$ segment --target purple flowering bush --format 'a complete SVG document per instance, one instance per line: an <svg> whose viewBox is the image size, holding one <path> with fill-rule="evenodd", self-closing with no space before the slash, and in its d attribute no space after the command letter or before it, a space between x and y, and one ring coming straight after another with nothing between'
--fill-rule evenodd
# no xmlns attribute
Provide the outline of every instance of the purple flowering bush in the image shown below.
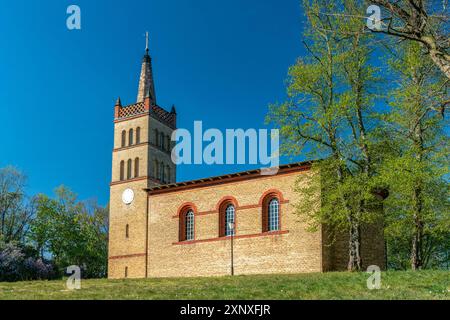
<svg viewBox="0 0 450 320"><path fill-rule="evenodd" d="M52 279L56 277L57 273L54 265L50 262L38 257L37 253L33 248L18 244L13 242L7 243L0 241L0 281L15 281L38 280Z"/></svg>

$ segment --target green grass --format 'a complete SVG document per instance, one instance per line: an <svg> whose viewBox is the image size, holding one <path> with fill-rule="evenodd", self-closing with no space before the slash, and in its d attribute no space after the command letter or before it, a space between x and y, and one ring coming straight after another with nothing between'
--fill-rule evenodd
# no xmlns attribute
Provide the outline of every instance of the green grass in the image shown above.
<svg viewBox="0 0 450 320"><path fill-rule="evenodd" d="M82 290L67 290L65 286L65 280L53 281L42 281L11 283L0 283L0 299L349 299L450 299L450 271L391 271L382 273L381 284L381 290L368 290L366 284L369 274L363 273L348 273L344 272L284 275L265 275L201 278L171 278L159 279L115 280L100 279L92 280L82 280Z"/></svg>

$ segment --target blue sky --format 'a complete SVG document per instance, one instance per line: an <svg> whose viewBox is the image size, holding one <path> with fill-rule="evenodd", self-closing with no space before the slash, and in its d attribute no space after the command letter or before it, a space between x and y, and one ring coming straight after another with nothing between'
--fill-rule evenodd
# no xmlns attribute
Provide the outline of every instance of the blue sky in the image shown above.
<svg viewBox="0 0 450 320"><path fill-rule="evenodd" d="M111 172L111 154L113 142L113 105L119 95L125 105L135 102L141 61L145 45L144 32L150 31L150 44L158 104L168 109L174 103L177 107L179 127L192 129L194 120L203 120L203 128L265 128L264 119L270 102L284 101L287 70L303 52L301 37L303 15L298 0L231 0L223 1L201 0L118 1L96 0L10 1L0 0L0 25L2 45L0 52L0 134L3 138L0 150L0 167L13 164L28 175L28 193L33 194L41 192L51 194L53 189L62 184L67 185L83 199L96 198L103 204L107 202ZM256 166L234 165L213 166L203 165L178 167L178 181L187 180L249 169ZM71 31L66 28L66 9L71 3L81 7L82 29ZM284 163L299 159L281 159Z"/></svg>

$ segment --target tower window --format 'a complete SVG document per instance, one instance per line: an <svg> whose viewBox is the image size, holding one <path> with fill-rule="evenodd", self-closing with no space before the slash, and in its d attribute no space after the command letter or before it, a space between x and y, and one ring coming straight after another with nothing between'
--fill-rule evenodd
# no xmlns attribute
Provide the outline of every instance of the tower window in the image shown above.
<svg viewBox="0 0 450 320"><path fill-rule="evenodd" d="M124 174L124 165L125 165L124 161L121 161L120 164L120 181L123 181L125 179Z"/></svg>
<svg viewBox="0 0 450 320"><path fill-rule="evenodd" d="M158 164L157 160L153 160L153 178L157 179L158 177Z"/></svg>
<svg viewBox="0 0 450 320"><path fill-rule="evenodd" d="M125 147L126 145L126 132L127 131L123 130L121 136L121 147Z"/></svg>
<svg viewBox="0 0 450 320"><path fill-rule="evenodd" d="M131 179L132 175L132 161L130 158L127 163L127 179Z"/></svg>
<svg viewBox="0 0 450 320"><path fill-rule="evenodd" d="M160 134L159 140L160 138L159 145L161 148L161 149L165 150L166 149L165 147L164 138L164 134L162 131Z"/></svg>
<svg viewBox="0 0 450 320"><path fill-rule="evenodd" d="M127 223L125 233L126 238L129 238L129 226Z"/></svg>
<svg viewBox="0 0 450 320"><path fill-rule="evenodd" d="M170 136L167 136L166 139L167 143L166 141L167 148L167 151L171 151L171 140Z"/></svg>
<svg viewBox="0 0 450 320"><path fill-rule="evenodd" d="M159 172L160 176L159 178L161 182L164 182L165 178L164 173L164 165L162 161L160 164Z"/></svg>
<svg viewBox="0 0 450 320"><path fill-rule="evenodd" d="M159 143L159 133L157 129L154 130L155 134L155 140L154 142L156 146L159 146L158 141Z"/></svg>
<svg viewBox="0 0 450 320"><path fill-rule="evenodd" d="M134 170L134 174L135 178L139 177L139 158L135 158Z"/></svg>
<svg viewBox="0 0 450 320"><path fill-rule="evenodd" d="M134 132L133 134L133 129L130 129L129 132L129 144L130 146L133 145L133 138Z"/></svg>
<svg viewBox="0 0 450 320"><path fill-rule="evenodd" d="M169 166L165 167L167 168L166 177L167 182L170 183L171 181L171 170Z"/></svg>
<svg viewBox="0 0 450 320"><path fill-rule="evenodd" d="M128 266L126 266L125 269L124 275L126 279L128 276Z"/></svg>
<svg viewBox="0 0 450 320"><path fill-rule="evenodd" d="M140 144L141 139L140 136L140 131L141 131L140 127L137 127L136 130L136 144Z"/></svg>

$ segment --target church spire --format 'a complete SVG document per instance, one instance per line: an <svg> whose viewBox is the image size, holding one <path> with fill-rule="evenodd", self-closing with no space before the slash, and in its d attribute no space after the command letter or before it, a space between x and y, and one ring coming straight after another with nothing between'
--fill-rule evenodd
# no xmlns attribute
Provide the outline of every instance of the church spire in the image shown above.
<svg viewBox="0 0 450 320"><path fill-rule="evenodd" d="M151 58L149 54L149 41L148 32L146 32L146 47L144 57L143 57L138 90L137 102L143 102L146 97L150 96L151 99L150 104L152 105L156 105L156 98L152 71Z"/></svg>

